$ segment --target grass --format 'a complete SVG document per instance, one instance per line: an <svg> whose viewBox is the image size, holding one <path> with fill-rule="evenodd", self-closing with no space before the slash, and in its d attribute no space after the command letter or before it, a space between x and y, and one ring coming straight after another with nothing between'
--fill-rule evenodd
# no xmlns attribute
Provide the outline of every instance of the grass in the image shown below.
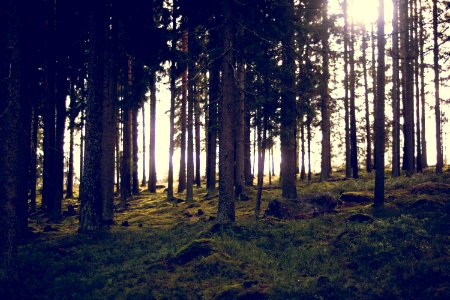
<svg viewBox="0 0 450 300"><path fill-rule="evenodd" d="M131 200L127 210L116 214L117 224L106 231L93 234L76 234L77 217L67 217L59 224L52 224L59 231L43 233L42 228L46 223L42 216L34 215L32 223L37 233L35 239L21 246L19 250L19 261L23 286L20 297L29 299L272 299L448 299L450 295L450 228L450 204L448 194L411 194L411 188L422 182L437 182L450 184L450 174L439 176L428 173L410 178L387 179L386 185L387 203L384 211L374 211L370 204L343 205L336 213L295 221L284 221L265 217L259 222L253 221L255 190L248 191L251 201L237 202L237 221L235 225L219 226L212 221L216 214L217 198L205 201L203 189L195 189L195 204L179 203L176 208L167 202L162 191L153 196L145 192ZM344 192L370 192L373 184L372 176L363 174L363 179L326 182L299 183L299 194L327 192L337 196ZM267 189L263 195L263 211L267 206L269 200L280 198L280 189ZM348 217L357 213L371 216L374 221L361 223L347 221ZM130 223L129 227L119 226L125 219Z"/></svg>

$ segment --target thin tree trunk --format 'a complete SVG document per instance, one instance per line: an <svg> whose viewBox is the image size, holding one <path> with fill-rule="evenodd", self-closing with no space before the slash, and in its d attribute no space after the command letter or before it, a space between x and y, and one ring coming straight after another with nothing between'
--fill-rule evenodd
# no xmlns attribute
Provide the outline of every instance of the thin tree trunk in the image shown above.
<svg viewBox="0 0 450 300"><path fill-rule="evenodd" d="M414 0L414 26L413 30L414 36L414 70L415 86L416 108L416 152L417 150L416 157L416 169L419 173L423 171L422 157L421 142L421 136L420 105L420 99L419 76L419 54L418 23L418 19L417 0Z"/></svg>
<svg viewBox="0 0 450 300"><path fill-rule="evenodd" d="M350 55L349 59L350 69L350 139L351 143L350 147L351 151L351 158L352 174L355 179L359 177L358 172L358 155L357 136L356 119L355 92L356 88L355 59L355 46L354 48L355 40L354 24L352 20L350 31L351 29L350 46Z"/></svg>
<svg viewBox="0 0 450 300"><path fill-rule="evenodd" d="M366 122L365 126L366 134L366 170L368 173L372 172L372 138L370 120L369 94L368 86L367 63L367 54L366 54L368 46L367 41L367 37L368 39L367 33L365 29L363 29L362 45L363 61L362 63L363 67L364 86L365 112Z"/></svg>
<svg viewBox="0 0 450 300"><path fill-rule="evenodd" d="M131 110L126 103L122 109L122 118L123 122L122 133L122 140L123 144L122 149L121 176L120 182L121 186L120 190L121 202L121 207L123 211L126 207L128 198L131 194L131 147L132 149L131 140ZM131 88L132 82L132 62L130 57L128 60L128 90ZM127 100L130 101L131 96L131 92L128 91Z"/></svg>
<svg viewBox="0 0 450 300"><path fill-rule="evenodd" d="M30 211L31 213L35 212L37 207L36 203L37 181L37 159L38 141L39 121L38 104L36 103L33 107L33 121L31 137L31 147L30 170L29 180L30 184Z"/></svg>
<svg viewBox="0 0 450 300"><path fill-rule="evenodd" d="M348 64L348 42L348 5L347 0L344 0L343 4L344 16L344 85L345 93L344 97L345 123L345 173L347 178L351 177L351 156L350 133L349 98L349 83Z"/></svg>
<svg viewBox="0 0 450 300"><path fill-rule="evenodd" d="M236 172L235 191L237 199L242 200L246 197L244 190L245 183L244 170L244 159L245 151L244 147L245 123L245 95L244 91L245 85L245 64L242 62L238 62L237 70L238 82L238 105L236 105L236 112L235 116L236 120L236 137L235 135L236 143L236 160L235 164Z"/></svg>
<svg viewBox="0 0 450 300"><path fill-rule="evenodd" d="M188 80L187 65L182 75L182 87L181 85L182 92L181 103L180 120L181 124L180 141L180 164L178 186L178 193L183 192L186 188L186 117L187 95L187 88ZM188 49L188 35L186 31L183 33L182 44L182 51L187 53Z"/></svg>
<svg viewBox="0 0 450 300"><path fill-rule="evenodd" d="M201 115L200 100L200 95L195 88L194 116L195 139L195 183L197 187L201 187L201 139L200 134L201 128L200 119Z"/></svg>
<svg viewBox="0 0 450 300"><path fill-rule="evenodd" d="M173 182L173 162L175 131L175 111L176 89L176 70L175 57L177 39L175 34L177 29L177 17L176 0L173 0L172 5L172 27L173 33L171 49L172 61L171 59L170 78L170 113L169 146L169 159L168 180L167 197L168 202L173 200L175 201L173 203L175 207L177 204L177 200L174 199Z"/></svg>
<svg viewBox="0 0 450 300"><path fill-rule="evenodd" d="M305 125L303 121L303 116L300 120L300 127L301 133L300 137L301 141L301 166L300 179L303 180L306 178L305 156Z"/></svg>
<svg viewBox="0 0 450 300"><path fill-rule="evenodd" d="M255 210L255 220L259 220L260 211L262 195L262 191L264 178L264 168L266 144L267 140L266 138L267 126L267 117L264 117L263 126L261 123L258 130L258 171L257 190L257 194ZM261 135L261 125L262 127L262 138Z"/></svg>
<svg viewBox="0 0 450 300"><path fill-rule="evenodd" d="M64 140L65 132L66 110L65 106L67 94L67 76L62 65L62 62L58 62L57 73L56 117L55 140L56 149L55 156L56 157L55 164L55 178L56 182L53 199L53 203L49 209L49 215L56 220L61 217L62 209L62 200L64 197Z"/></svg>
<svg viewBox="0 0 450 300"><path fill-rule="evenodd" d="M131 171L132 181L132 195L139 195L139 190L138 167L138 105L133 104L133 106L131 109L131 129L132 149L132 153L131 157L132 161Z"/></svg>
<svg viewBox="0 0 450 300"><path fill-rule="evenodd" d="M194 171L194 135L194 113L195 91L195 83L194 76L196 71L195 68L195 64L193 60L193 56L189 55L188 70L188 103L187 126L187 158L186 181L186 202L194 202L193 195Z"/></svg>
<svg viewBox="0 0 450 300"><path fill-rule="evenodd" d="M149 155L149 171L148 190L152 193L156 193L157 174L156 173L156 72L151 70L150 81L150 132Z"/></svg>
<svg viewBox="0 0 450 300"><path fill-rule="evenodd" d="M311 130L311 124L312 120L311 119L307 121L307 134L308 152L308 181L311 181L312 177L311 158L311 141L312 137Z"/></svg>
<svg viewBox="0 0 450 300"><path fill-rule="evenodd" d="M385 43L386 43L384 35L384 0L379 0L378 34L377 40L378 48L378 65L377 80L378 84L377 89L377 102L375 116L375 145L376 149L375 153L376 157L375 162L375 167L376 173L375 177L374 200L374 205L381 208L384 204L384 159L385 139L384 124L385 92L385 79L384 75L385 69Z"/></svg>
<svg viewBox="0 0 450 300"><path fill-rule="evenodd" d="M423 11L422 0L419 0L419 23L420 23L419 42L420 69L421 87L420 85L421 108L421 125L422 129L421 133L422 153L422 164L424 168L428 167L427 153L426 130L426 114L425 109L426 105L425 92L425 72L424 49L425 39L424 30L424 26Z"/></svg>
<svg viewBox="0 0 450 300"><path fill-rule="evenodd" d="M321 94L321 111L322 119L321 124L322 138L321 161L321 173L320 180L326 180L330 177L331 171L331 128L329 104L330 100L329 91L329 81L330 77L329 68L329 54L330 50L329 41L329 24L327 6L328 8L328 0L324 0L322 8L322 17L324 26L322 40L322 49L323 71Z"/></svg>
<svg viewBox="0 0 450 300"><path fill-rule="evenodd" d="M376 39L374 27L372 23L371 30L371 41L372 39L371 46L372 63L371 66L372 86L373 98L373 107L374 113L375 115L377 100L377 81L376 60L376 54L375 56L376 48L375 43ZM376 157L375 148L374 146L374 165L376 164L375 157ZM376 129L374 125L374 127L374 137L375 135L375 131Z"/></svg>
<svg viewBox="0 0 450 300"><path fill-rule="evenodd" d="M245 112L244 145L244 163L245 185L248 186L252 186L253 184L253 177L251 169L251 126L250 124L251 120L251 116L249 110L248 105L245 105Z"/></svg>
<svg viewBox="0 0 450 300"><path fill-rule="evenodd" d="M393 30L392 39L393 49L392 53L393 59L393 72L392 79L393 83L392 92L393 125L392 135L392 176L396 177L400 176L400 107L400 94L399 63L399 59L400 55L399 50L399 32L398 13L399 9L398 0L393 0Z"/></svg>
<svg viewBox="0 0 450 300"><path fill-rule="evenodd" d="M434 71L435 101L435 112L436 134L436 173L442 173L443 165L443 155L442 142L441 121L440 98L440 90L439 67L439 58L438 27L438 17L437 0L433 0L433 41L434 45L433 50L433 59L434 63L433 67Z"/></svg>
<svg viewBox="0 0 450 300"><path fill-rule="evenodd" d="M145 100L142 104L141 112L142 114L142 156L143 156L142 161L143 179L142 177L141 186L144 187L145 187L147 183L146 172L146 132L145 113Z"/></svg>

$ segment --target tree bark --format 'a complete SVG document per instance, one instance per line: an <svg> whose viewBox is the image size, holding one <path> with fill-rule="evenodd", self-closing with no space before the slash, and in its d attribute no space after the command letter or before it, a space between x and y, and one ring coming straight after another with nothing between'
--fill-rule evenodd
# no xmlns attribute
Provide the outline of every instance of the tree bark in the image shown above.
<svg viewBox="0 0 450 300"><path fill-rule="evenodd" d="M375 169L376 173L375 177L374 200L374 205L381 208L384 204L384 176L385 172L384 167L385 134L384 130L385 124L384 124L385 92L385 79L384 75L385 67L385 43L386 43L384 35L384 0L379 0L379 13L377 25L378 29L377 35L378 53L377 92L377 102L375 116L375 146L376 150L375 153L376 157L375 162Z"/></svg>
<svg viewBox="0 0 450 300"><path fill-rule="evenodd" d="M149 171L148 190L152 193L156 193L157 174L156 173L156 75L155 71L152 71L150 81L150 133L149 156Z"/></svg>
<svg viewBox="0 0 450 300"><path fill-rule="evenodd" d="M414 0L414 12L413 29L414 37L413 41L414 49L414 80L415 86L416 108L416 168L417 172L422 172L423 170L422 158L421 141L420 103L419 73L419 54L418 23L418 19L417 0Z"/></svg>
<svg viewBox="0 0 450 300"><path fill-rule="evenodd" d="M294 29L291 23L294 21L294 1L289 0L285 8L285 14L288 24L282 42L283 46L283 71L285 88L282 93L280 118L281 124L280 134L281 148L281 179L282 197L288 199L297 199L295 167L295 157L296 153L295 144L295 132L297 124L297 116L295 88L295 71L296 67L295 63L294 40Z"/></svg>
<svg viewBox="0 0 450 300"><path fill-rule="evenodd" d="M422 129L421 133L422 153L422 164L424 168L428 168L427 152L426 129L426 117L425 119L426 114L425 109L426 105L425 90L425 69L424 48L425 40L423 11L422 0L419 0L419 21L420 25L419 38L419 45L420 67L420 74L421 84L420 88L421 108L421 125Z"/></svg>
<svg viewBox="0 0 450 300"><path fill-rule="evenodd" d="M146 170L146 132L145 113L145 101L143 101L141 109L142 117L142 157L143 155L142 162L143 177L141 182L141 186L144 187L147 185Z"/></svg>
<svg viewBox="0 0 450 300"><path fill-rule="evenodd" d="M219 223L229 223L235 221L235 205L234 182L234 169L233 160L234 156L233 137L233 98L234 94L233 89L234 84L233 69L233 30L231 0L221 0L221 7L224 19L222 36L223 40L222 73L222 97L219 103L219 179L219 198L217 218Z"/></svg>
<svg viewBox="0 0 450 300"><path fill-rule="evenodd" d="M345 113L344 117L345 129L345 173L347 178L350 178L352 173L351 170L351 156L350 133L350 127L349 94L349 88L348 59L349 61L348 54L348 5L347 0L344 0L343 4L344 16L344 91L344 107Z"/></svg>
<svg viewBox="0 0 450 300"><path fill-rule="evenodd" d="M195 91L195 78L194 76L196 71L195 68L194 58L189 52L188 73L188 102L187 125L187 157L186 180L186 202L194 202L193 195L194 171L194 113Z"/></svg>
<svg viewBox="0 0 450 300"><path fill-rule="evenodd" d="M182 87L181 85L182 93L181 102L180 121L181 125L180 140L180 164L178 186L178 193L183 192L186 188L186 117L187 95L188 73L186 64L184 71L182 75ZM182 40L182 51L187 53L188 49L188 34L184 30Z"/></svg>
<svg viewBox="0 0 450 300"><path fill-rule="evenodd" d="M433 0L433 45L434 43L433 52L433 67L434 71L435 103L435 112L436 134L436 173L442 173L443 165L443 155L442 142L441 121L440 98L439 58L438 27L438 17L437 0Z"/></svg>
<svg viewBox="0 0 450 300"><path fill-rule="evenodd" d="M399 60L400 56L399 49L399 30L398 15L399 9L398 0L393 0L393 28L392 41L393 47L392 53L393 59L393 73L392 78L393 82L392 93L393 124L392 137L392 176L396 177L400 176L400 107L400 97Z"/></svg>
<svg viewBox="0 0 450 300"><path fill-rule="evenodd" d="M245 86L245 64L242 62L237 62L237 69L238 99L238 103L236 106L235 119L236 129L235 141L236 139L236 155L235 170L236 174L235 189L236 199L241 200L245 197L244 187L245 185L244 167L245 143L244 139L245 133L245 94L244 90Z"/></svg>
<svg viewBox="0 0 450 300"><path fill-rule="evenodd" d="M358 155L357 136L356 119L355 92L356 88L355 59L355 46L354 48L355 41L354 24L352 20L350 31L351 31L350 44L350 55L349 59L350 69L350 139L351 143L350 147L351 151L351 159L352 175L355 179L359 177L358 172Z"/></svg>
<svg viewBox="0 0 450 300"><path fill-rule="evenodd" d="M365 29L363 29L362 46L363 60L362 64L363 66L364 88L365 112L366 122L365 126L366 134L366 172L368 173L372 172L372 138L370 120L369 92L368 87L367 64L367 47L368 49L367 38L368 38L367 33Z"/></svg>
<svg viewBox="0 0 450 300"><path fill-rule="evenodd" d="M132 181L132 195L139 195L139 189L138 166L138 108L138 104L133 102L131 110L131 129L132 149L132 153L131 157L132 161L131 171ZM137 78L135 78L134 84L136 84Z"/></svg>

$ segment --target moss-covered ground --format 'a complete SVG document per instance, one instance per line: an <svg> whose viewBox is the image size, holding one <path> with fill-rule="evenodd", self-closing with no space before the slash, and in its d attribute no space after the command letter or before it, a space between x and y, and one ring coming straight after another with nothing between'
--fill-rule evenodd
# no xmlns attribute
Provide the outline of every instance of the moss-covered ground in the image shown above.
<svg viewBox="0 0 450 300"><path fill-rule="evenodd" d="M164 190L159 189L157 194L142 193L130 200L127 210L115 212L116 223L107 230L93 234L77 234L77 216L66 217L58 224L51 223L51 231L43 232L47 222L40 213L33 215L30 222L35 234L33 238L19 247L19 262L22 287L19 295L26 299L266 299L450 299L450 193L447 185L450 184L450 171L438 176L430 172L411 177L387 178L385 210L374 210L370 203L343 203L336 212L302 219L288 221L262 217L259 222L255 222L253 215L256 191L252 189L246 190L251 201L237 202L237 220L235 225L221 226L215 224L217 198L205 199L205 189L195 188L195 203L180 202L176 207L166 200ZM299 195L327 192L339 197L344 192L370 194L373 188L373 175L364 174L360 180L345 180L337 175L329 182L298 182ZM279 198L281 192L275 185L263 191L263 212L270 200ZM78 207L74 198L65 203Z"/></svg>

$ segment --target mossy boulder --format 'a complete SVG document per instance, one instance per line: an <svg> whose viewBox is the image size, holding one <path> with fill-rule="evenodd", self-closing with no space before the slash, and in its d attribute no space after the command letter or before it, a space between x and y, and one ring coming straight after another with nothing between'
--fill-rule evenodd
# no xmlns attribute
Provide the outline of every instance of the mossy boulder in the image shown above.
<svg viewBox="0 0 450 300"><path fill-rule="evenodd" d="M413 186L409 191L413 194L420 194L433 195L446 194L450 194L450 184L434 182L426 182Z"/></svg>
<svg viewBox="0 0 450 300"><path fill-rule="evenodd" d="M345 192L341 194L340 199L341 201L345 202L358 203L362 203L373 202L374 197L373 196L372 194L361 192Z"/></svg>
<svg viewBox="0 0 450 300"><path fill-rule="evenodd" d="M282 219L301 219L307 217L314 216L322 213L335 211L339 203L330 193L324 193L323 194L307 195L295 200L277 199L270 201L268 207L265 212L265 216L270 216Z"/></svg>
<svg viewBox="0 0 450 300"><path fill-rule="evenodd" d="M374 218L370 216L365 214L364 214L359 213L352 215L346 219L346 221L353 222L362 223L369 222L373 222L374 220Z"/></svg>
<svg viewBox="0 0 450 300"><path fill-rule="evenodd" d="M198 258L202 257L206 257L210 255L215 251L212 240L208 239L198 239L200 240L195 240L183 247L172 257L167 260L168 264L184 265Z"/></svg>

